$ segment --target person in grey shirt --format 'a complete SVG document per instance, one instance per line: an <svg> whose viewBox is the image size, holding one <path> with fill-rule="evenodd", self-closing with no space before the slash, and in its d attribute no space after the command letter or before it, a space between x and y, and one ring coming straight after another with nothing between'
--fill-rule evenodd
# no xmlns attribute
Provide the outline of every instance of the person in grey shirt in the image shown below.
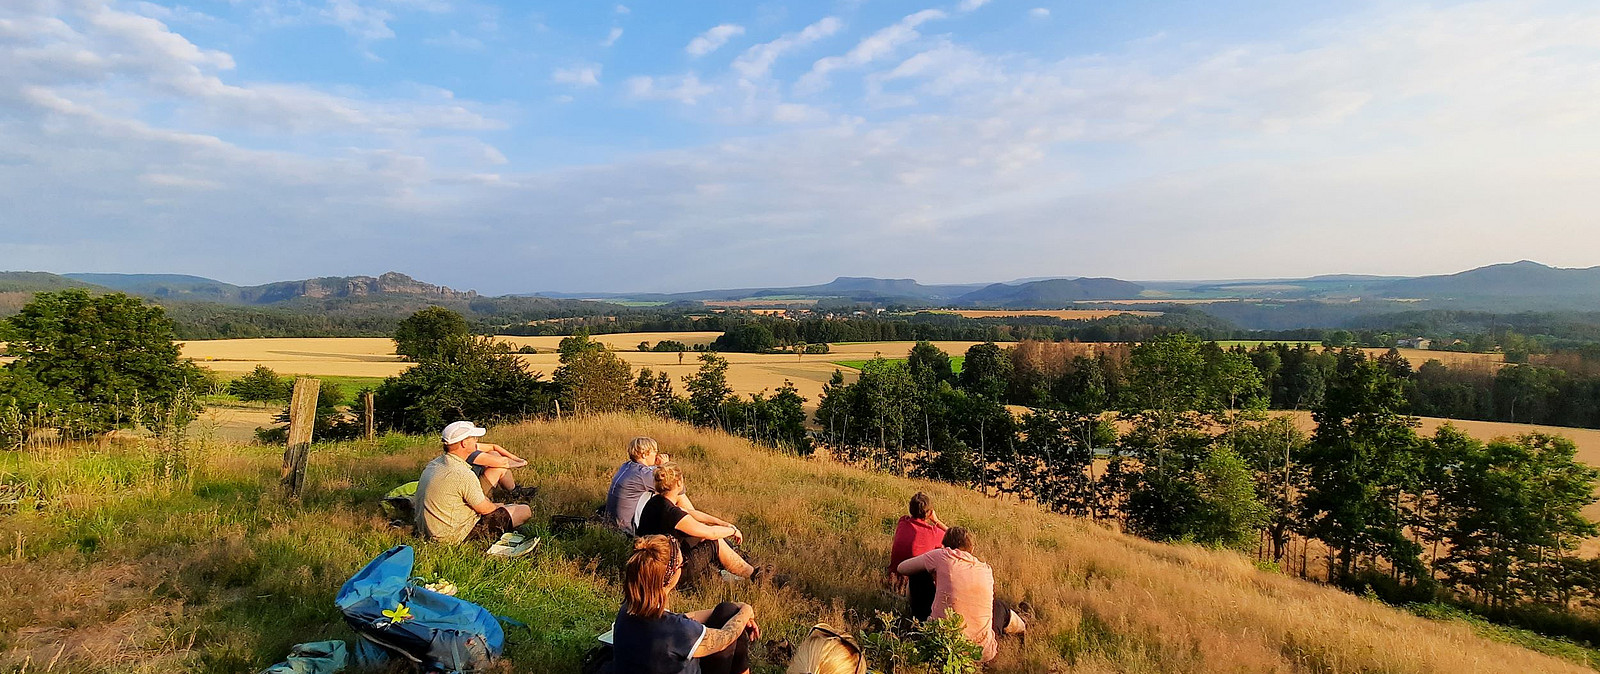
<svg viewBox="0 0 1600 674"><path fill-rule="evenodd" d="M605 508L606 522L630 535L634 535L638 511L643 502L656 492L654 476L656 468L670 461L670 456L659 451L658 443L650 437L633 437L628 446L629 460L618 468L609 487Z"/></svg>
<svg viewBox="0 0 1600 674"><path fill-rule="evenodd" d="M465 420L448 424L441 434L444 453L424 467L414 498L418 534L429 540L456 544L467 539L494 539L526 522L531 516L530 507L522 504L501 504L491 501L484 493L480 480L468 460L477 451L477 439L487 431Z"/></svg>

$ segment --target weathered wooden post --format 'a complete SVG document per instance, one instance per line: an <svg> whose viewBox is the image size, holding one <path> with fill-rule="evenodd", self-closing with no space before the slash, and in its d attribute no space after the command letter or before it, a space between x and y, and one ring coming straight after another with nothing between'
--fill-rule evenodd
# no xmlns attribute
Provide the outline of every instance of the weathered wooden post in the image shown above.
<svg viewBox="0 0 1600 674"><path fill-rule="evenodd" d="M287 442L280 477L280 484L287 496L292 499L299 499L303 485L314 424L320 383L318 379L301 377L295 380L289 411L290 419Z"/></svg>
<svg viewBox="0 0 1600 674"><path fill-rule="evenodd" d="M363 438L369 441L375 439L375 397L373 391L363 391L363 419L364 425Z"/></svg>

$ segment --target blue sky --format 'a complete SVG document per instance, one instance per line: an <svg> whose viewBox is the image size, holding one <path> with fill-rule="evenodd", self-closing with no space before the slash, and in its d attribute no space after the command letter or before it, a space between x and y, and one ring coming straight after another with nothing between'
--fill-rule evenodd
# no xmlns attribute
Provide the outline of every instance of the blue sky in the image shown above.
<svg viewBox="0 0 1600 674"><path fill-rule="evenodd" d="M1573 1L1371 2L1013 0L744 2L483 2L464 0L10 0L0 5L0 269L193 273L238 283L399 270L433 282L494 293L545 290L662 290L813 283L848 274L966 283L1048 275L1103 275L1142 280L1358 273L1425 274L1525 258L1568 267L1600 264L1600 20L1600 4Z"/></svg>

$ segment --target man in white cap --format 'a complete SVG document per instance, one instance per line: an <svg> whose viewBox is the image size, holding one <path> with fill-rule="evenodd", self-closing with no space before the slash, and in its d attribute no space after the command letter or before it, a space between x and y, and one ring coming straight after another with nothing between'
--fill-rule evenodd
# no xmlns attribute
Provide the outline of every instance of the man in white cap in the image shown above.
<svg viewBox="0 0 1600 674"><path fill-rule="evenodd" d="M522 504L501 504L493 502L485 495L483 486L469 459L482 459L489 453L479 449L478 439L487 431L467 421L457 421L448 425L441 434L445 452L426 466L418 483L414 498L418 533L428 539L449 543L458 543L469 538L493 540L523 524L531 517L531 508ZM515 464L501 467L507 471Z"/></svg>

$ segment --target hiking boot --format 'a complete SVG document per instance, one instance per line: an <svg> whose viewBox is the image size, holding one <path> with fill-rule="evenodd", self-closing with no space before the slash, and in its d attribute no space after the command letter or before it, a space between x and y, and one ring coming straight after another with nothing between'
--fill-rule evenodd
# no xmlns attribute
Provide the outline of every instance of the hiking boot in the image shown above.
<svg viewBox="0 0 1600 674"><path fill-rule="evenodd" d="M774 567L770 564L755 567L749 579L751 583L759 587L768 587L772 585L775 573L774 572Z"/></svg>
<svg viewBox="0 0 1600 674"><path fill-rule="evenodd" d="M519 486L509 490L502 490L502 499L505 501L525 504L535 498L538 492L538 487L530 486Z"/></svg>

